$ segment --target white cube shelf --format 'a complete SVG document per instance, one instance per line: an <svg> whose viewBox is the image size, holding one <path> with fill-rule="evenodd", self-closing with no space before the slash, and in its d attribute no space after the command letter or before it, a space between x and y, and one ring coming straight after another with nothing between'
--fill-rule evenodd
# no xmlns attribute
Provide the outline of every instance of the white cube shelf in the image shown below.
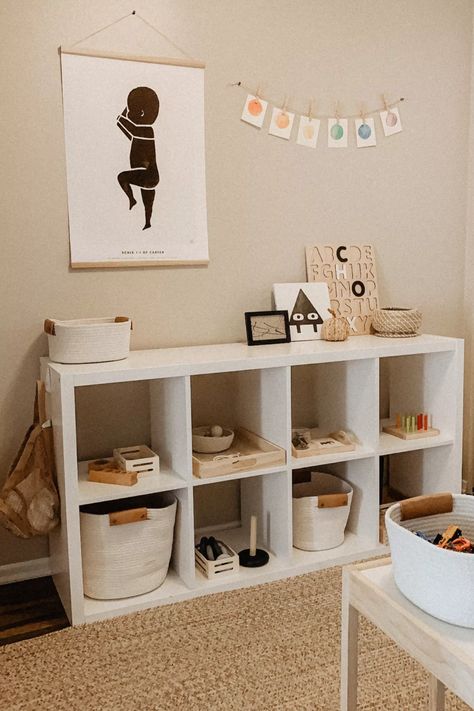
<svg viewBox="0 0 474 711"><path fill-rule="evenodd" d="M385 549L378 544L379 457L390 454L392 484L400 484L407 495L461 489L461 457L463 341L457 339L424 335L405 339L384 339L373 336L355 336L344 342L313 341L253 347L241 343L131 352L127 360L103 364L64 365L42 360L42 375L48 386L50 415L53 422L61 508L61 526L50 535L50 554L54 580L71 623L75 625L210 593L269 581L378 554ZM171 567L163 586L145 595L110 602L87 599L83 594L79 511L82 504L155 492L170 491L179 499ZM160 455L160 473L142 476L137 487L121 487L87 482L84 463L78 463L78 425L76 415L76 394L82 388L128 388L127 383L139 383L140 398L133 408L143 408L143 421L149 422L148 437L142 440ZM344 544L330 551L302 552L292 546L292 475L307 468L332 472L350 482L355 492ZM259 521L258 544L271 553L268 565L258 569L243 569L225 579L209 581L195 569L196 507L219 498L217 486L229 486L239 500L238 515L233 528L222 527L223 515L207 533L222 538L238 551L248 546L249 517L256 513ZM192 426L211 423L247 428L285 450L286 465L244 471L212 479L198 479L192 475ZM317 426L324 435L339 429L351 429L361 441L354 451L293 459L291 449L291 428L298 426ZM407 441L382 433L383 420L410 409L429 411L440 436ZM114 441L114 446L129 445L129 441ZM121 439L127 435L121 427L116 436Z"/></svg>

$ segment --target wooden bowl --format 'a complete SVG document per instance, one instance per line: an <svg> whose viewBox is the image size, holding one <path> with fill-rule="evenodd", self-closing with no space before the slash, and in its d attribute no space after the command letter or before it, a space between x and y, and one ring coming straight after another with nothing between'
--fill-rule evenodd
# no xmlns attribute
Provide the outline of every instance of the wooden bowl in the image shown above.
<svg viewBox="0 0 474 711"><path fill-rule="evenodd" d="M204 453L217 453L228 449L232 444L234 437L234 431L228 428L223 428L223 436L211 436L206 434L210 432L210 426L194 427L192 433L192 449L197 452Z"/></svg>

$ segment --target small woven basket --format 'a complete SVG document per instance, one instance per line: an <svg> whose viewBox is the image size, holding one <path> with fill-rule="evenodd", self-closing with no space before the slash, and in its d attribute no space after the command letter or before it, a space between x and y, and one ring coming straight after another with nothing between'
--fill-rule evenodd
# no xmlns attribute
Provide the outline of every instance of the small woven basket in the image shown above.
<svg viewBox="0 0 474 711"><path fill-rule="evenodd" d="M406 308L388 307L373 311L373 316L372 325L376 335L384 337L408 337L418 335L418 329L420 328L422 319L422 313L416 309Z"/></svg>

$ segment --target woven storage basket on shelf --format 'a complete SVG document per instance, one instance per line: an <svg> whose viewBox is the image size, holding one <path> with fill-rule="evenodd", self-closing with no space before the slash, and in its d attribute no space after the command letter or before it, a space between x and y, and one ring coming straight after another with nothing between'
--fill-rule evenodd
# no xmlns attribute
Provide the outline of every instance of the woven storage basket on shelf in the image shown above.
<svg viewBox="0 0 474 711"><path fill-rule="evenodd" d="M165 493L88 505L82 508L80 515L84 592L87 596L97 599L115 599L143 594L159 587L166 578L172 550L174 525L177 505L176 499L172 494ZM119 511L121 515L121 523L114 525L113 517ZM139 511L144 512L144 519L131 514Z"/></svg>
<svg viewBox="0 0 474 711"><path fill-rule="evenodd" d="M44 323L44 330L48 334L49 356L52 361L69 364L103 362L119 360L127 358L129 354L130 344L131 320L127 317L116 316L90 319L81 319L65 321L46 319Z"/></svg>
<svg viewBox="0 0 474 711"><path fill-rule="evenodd" d="M418 329L420 328L422 319L422 313L416 309L406 308L389 307L380 309L374 311L372 317L372 325L376 336L387 337L408 337L418 335Z"/></svg>
<svg viewBox="0 0 474 711"><path fill-rule="evenodd" d="M293 545L297 548L304 550L327 550L341 545L344 541L344 533L349 515L352 498L352 487L345 481L334 475L322 472L311 472L311 481L293 485Z"/></svg>
<svg viewBox="0 0 474 711"><path fill-rule="evenodd" d="M454 524L460 528L465 536L474 542L474 497L466 495L452 495L452 511L413 518L405 521L401 521L401 503L394 504L387 510L385 520L391 552L394 577L399 590L413 603L431 615L452 624L474 628L474 554L464 553L440 548L414 534L417 530L430 537L443 532L449 525Z"/></svg>

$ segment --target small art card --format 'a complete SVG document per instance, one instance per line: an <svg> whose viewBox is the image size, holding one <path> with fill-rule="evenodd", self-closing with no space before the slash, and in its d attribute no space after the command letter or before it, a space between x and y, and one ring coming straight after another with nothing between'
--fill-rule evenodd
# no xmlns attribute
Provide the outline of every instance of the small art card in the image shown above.
<svg viewBox="0 0 474 711"><path fill-rule="evenodd" d="M330 317L329 309L330 305L328 286L325 282L309 283L286 283L273 285L273 295L276 309L288 311L291 337L292 341L321 339L322 322Z"/></svg>
<svg viewBox="0 0 474 711"><path fill-rule="evenodd" d="M264 120L268 103L259 97L249 94L247 97L244 108L240 119L259 128L262 127Z"/></svg>
<svg viewBox="0 0 474 711"><path fill-rule="evenodd" d="M280 108L274 108L273 111L269 130L269 134L288 140L289 140L294 120L294 114Z"/></svg>
<svg viewBox="0 0 474 711"><path fill-rule="evenodd" d="M402 131L402 127L399 112L397 107L393 107L386 111L380 111L380 117L385 136L389 136Z"/></svg>
<svg viewBox="0 0 474 711"><path fill-rule="evenodd" d="M297 144L305 146L315 148L317 144L320 125L320 120L318 119L307 116L300 116L297 139Z"/></svg>
<svg viewBox="0 0 474 711"><path fill-rule="evenodd" d="M348 128L348 123L347 119L335 118L328 118L328 147L333 148L346 148L348 144L347 134L348 134L347 126Z"/></svg>
<svg viewBox="0 0 474 711"><path fill-rule="evenodd" d="M355 119L356 139L357 147L361 148L365 147L376 146L376 138L374 122L374 118L366 118L362 119Z"/></svg>

